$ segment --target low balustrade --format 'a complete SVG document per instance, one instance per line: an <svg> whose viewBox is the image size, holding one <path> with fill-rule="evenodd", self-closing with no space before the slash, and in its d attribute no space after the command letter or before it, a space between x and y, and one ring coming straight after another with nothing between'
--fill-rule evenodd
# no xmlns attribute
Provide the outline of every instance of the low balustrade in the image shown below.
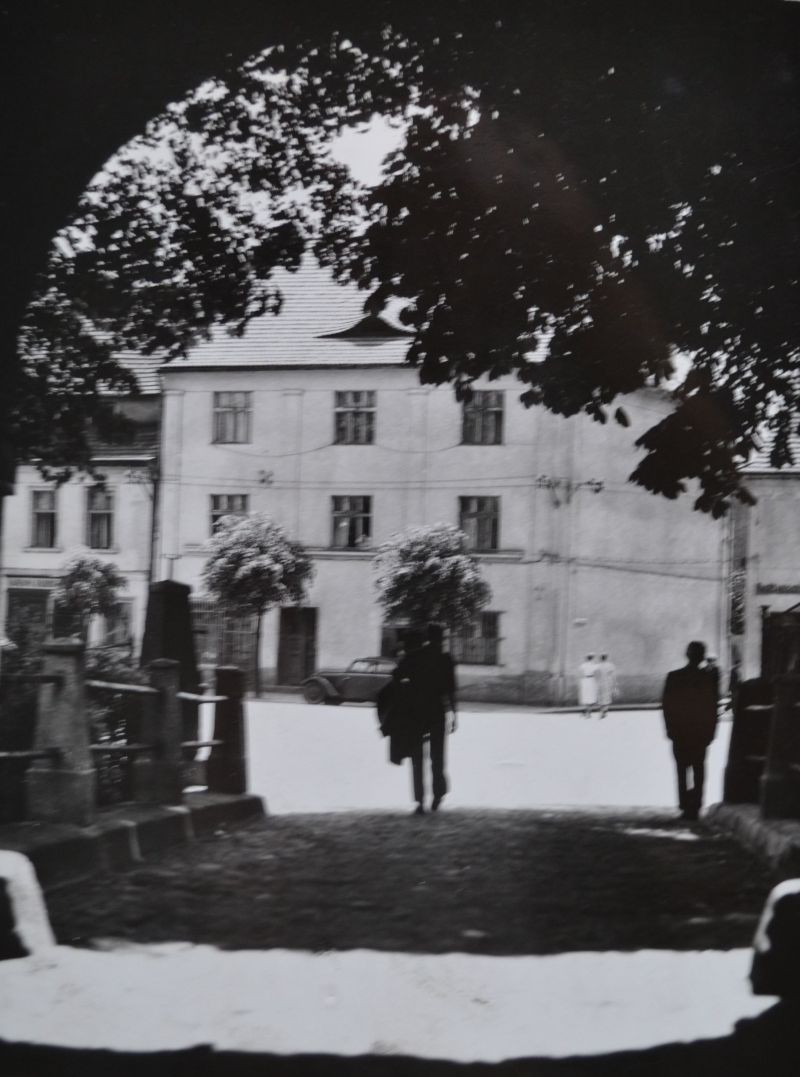
<svg viewBox="0 0 800 1077"><path fill-rule="evenodd" d="M0 751L0 760L29 760L24 782L26 819L87 825L96 815L97 760L110 757L123 758L128 764L130 799L139 803L168 805L182 803L186 758L202 748L211 750L205 765L205 784L210 792L237 794L246 792L246 770L243 704L244 674L234 666L216 668L216 692L198 693L179 690L179 663L169 659L156 659L146 669L148 684L134 684L85 677L85 646L77 639L47 641L43 648L43 672L24 676L25 682L38 684L38 707L32 748ZM87 693L134 697L138 702L136 719L129 724L125 738L92 742L88 717ZM208 739L183 738L183 706L187 704L214 706L214 735Z"/></svg>

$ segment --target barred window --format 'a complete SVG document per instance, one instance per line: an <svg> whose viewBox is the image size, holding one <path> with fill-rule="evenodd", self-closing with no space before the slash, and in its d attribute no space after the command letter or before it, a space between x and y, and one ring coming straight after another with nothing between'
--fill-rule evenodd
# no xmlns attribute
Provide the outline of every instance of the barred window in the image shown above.
<svg viewBox="0 0 800 1077"><path fill-rule="evenodd" d="M54 490L32 490L32 507L31 546L41 548L53 548L56 544L56 522L56 494Z"/></svg>
<svg viewBox="0 0 800 1077"><path fill-rule="evenodd" d="M210 533L213 535L217 529L222 518L229 515L238 516L248 516L248 495L242 494L211 494L210 499Z"/></svg>
<svg viewBox="0 0 800 1077"><path fill-rule="evenodd" d="M450 650L454 661L462 663L496 665L499 661L499 612L484 612L450 636Z"/></svg>
<svg viewBox="0 0 800 1077"><path fill-rule="evenodd" d="M501 444L503 439L503 391L474 391L471 400L463 404L462 443L476 445Z"/></svg>
<svg viewBox="0 0 800 1077"><path fill-rule="evenodd" d="M220 444L232 444L249 443L251 439L251 393L247 391L227 391L213 393L213 442Z"/></svg>
<svg viewBox="0 0 800 1077"><path fill-rule="evenodd" d="M467 537L467 548L477 551L487 551L499 549L499 532L500 498L495 496L481 497L460 497L460 527Z"/></svg>
<svg viewBox="0 0 800 1077"><path fill-rule="evenodd" d="M375 400L375 391L335 391L335 430L334 439L336 444L372 444L374 440L376 407Z"/></svg>
<svg viewBox="0 0 800 1077"><path fill-rule="evenodd" d="M356 548L369 545L371 537L371 496L332 496L332 546L342 548Z"/></svg>
<svg viewBox="0 0 800 1077"><path fill-rule="evenodd" d="M114 508L112 492L105 487L95 486L88 489L87 498L86 545L92 549L111 549L113 541L113 518Z"/></svg>

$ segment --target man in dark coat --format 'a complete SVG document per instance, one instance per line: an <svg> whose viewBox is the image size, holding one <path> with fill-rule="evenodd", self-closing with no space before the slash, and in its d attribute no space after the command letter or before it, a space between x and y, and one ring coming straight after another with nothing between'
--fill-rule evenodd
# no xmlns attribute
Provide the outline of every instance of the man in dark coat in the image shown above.
<svg viewBox="0 0 800 1077"><path fill-rule="evenodd" d="M430 810L437 811L448 789L445 765L446 714L448 706L452 713L450 732L456 731L456 690L454 664L451 656L442 650L442 631L439 625L429 625L426 640L423 644L421 634L408 632L405 641L406 652L392 675L406 689L408 742L412 768L414 798L417 803L416 814L423 814L425 796L423 766L424 760L424 739L428 739L430 751L433 797Z"/></svg>
<svg viewBox="0 0 800 1077"><path fill-rule="evenodd" d="M677 772L679 806L684 819L693 820L697 819L702 803L706 749L714 737L717 723L718 673L701 667L707 649L702 642L694 641L688 645L686 653L688 661L685 667L668 673L664 688L662 704L667 736L671 739Z"/></svg>

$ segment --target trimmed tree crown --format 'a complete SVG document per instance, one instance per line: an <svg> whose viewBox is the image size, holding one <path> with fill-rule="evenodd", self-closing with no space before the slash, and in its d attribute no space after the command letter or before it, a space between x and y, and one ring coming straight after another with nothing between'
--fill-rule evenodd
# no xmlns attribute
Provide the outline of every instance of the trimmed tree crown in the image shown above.
<svg viewBox="0 0 800 1077"><path fill-rule="evenodd" d="M380 547L374 561L379 599L387 617L395 620L404 619L416 626L438 621L456 629L472 620L481 608L487 604L491 595L489 586L481 577L479 563L466 551L467 536L453 525L438 523L433 525L412 527L392 537Z"/></svg>

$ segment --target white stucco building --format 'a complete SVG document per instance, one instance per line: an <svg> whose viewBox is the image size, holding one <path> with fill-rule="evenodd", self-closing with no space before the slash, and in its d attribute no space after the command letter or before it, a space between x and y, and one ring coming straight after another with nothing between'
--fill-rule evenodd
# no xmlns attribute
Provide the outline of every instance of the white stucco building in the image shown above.
<svg viewBox="0 0 800 1077"><path fill-rule="evenodd" d="M160 386L156 361L133 358L126 360L139 382L141 395L116 401L117 411L133 424L133 430L118 444L102 443L96 439L92 461L97 475L78 474L62 485L47 481L32 463L17 468L13 495L6 499L4 511L3 558L0 622L11 637L22 623L35 635L63 630L54 601L55 586L67 560L76 553L115 564L127 583L115 618L96 618L90 629L90 640L132 648L142 632L154 550L154 515L160 418Z"/></svg>
<svg viewBox="0 0 800 1077"><path fill-rule="evenodd" d="M776 613L800 606L800 435L791 440L794 463L777 470L769 465L769 444L755 454L743 470L748 488L757 501L753 507L735 505L731 517L731 550L732 592L736 596L731 617L731 661L738 661L742 679L759 676L761 668L761 645L762 615L766 612Z"/></svg>
<svg viewBox="0 0 800 1077"><path fill-rule="evenodd" d="M670 406L658 391L644 391L624 401L632 428L526 410L518 403L519 384L511 378L480 384L473 405L464 410L448 387L420 387L416 372L403 363L407 342L396 326L362 315L363 294L337 286L321 271L308 268L281 279L285 302L280 315L255 321L241 339L223 334L163 368L162 480L156 578L171 577L193 586L201 619L200 649L219 656L219 614L201 596L205 545L217 517L229 512L266 512L311 550L316 574L304 609L273 611L265 617L260 663L266 682L296 683L315 665L336 665L379 652L390 640L375 598L371 561L376 545L409 525L445 521L465 527L492 590L492 601L468 634L455 642L461 686L470 697L534 701L572 699L576 667L587 651L607 651L617 665L622 699L657 698L666 671L681 663L687 640L701 638L722 655L726 627L725 526L693 511L689 497L670 503L626 482L637 460L632 442ZM251 635L246 625L226 625L226 658L244 662Z"/></svg>

